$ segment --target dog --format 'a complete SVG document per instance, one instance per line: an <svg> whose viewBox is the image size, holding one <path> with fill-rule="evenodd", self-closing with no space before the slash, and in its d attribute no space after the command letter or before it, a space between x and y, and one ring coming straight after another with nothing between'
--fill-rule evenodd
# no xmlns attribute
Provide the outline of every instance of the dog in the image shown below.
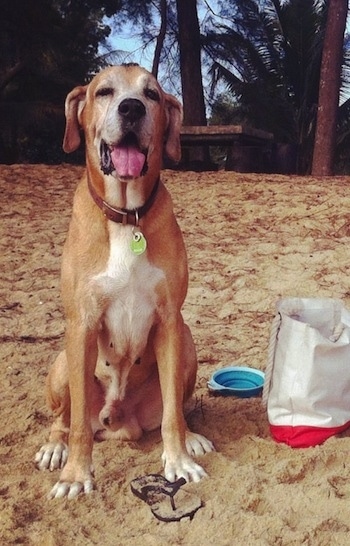
<svg viewBox="0 0 350 546"><path fill-rule="evenodd" d="M77 150L81 142L81 132L85 134L86 171L76 190L71 221L62 257L61 287L66 320L65 350L59 354L47 377L47 400L55 417L48 442L37 453L35 460L40 469L61 469L60 478L49 494L50 498L73 498L82 493L89 493L95 488L92 452L94 439L138 440L144 432L161 427L164 473L170 482L182 477L189 481L199 481L207 473L192 457L214 450L213 444L203 436L189 431L185 421L183 404L193 393L197 370L196 352L189 327L185 324L181 312L188 285L187 259L182 234L175 218L170 195L160 179L163 153L176 162L181 158L180 129L182 121L182 106L175 97L163 91L155 78L146 70L135 64L108 67L96 75L88 85L75 87L68 95L65 102L66 124L63 147L67 153Z"/></svg>

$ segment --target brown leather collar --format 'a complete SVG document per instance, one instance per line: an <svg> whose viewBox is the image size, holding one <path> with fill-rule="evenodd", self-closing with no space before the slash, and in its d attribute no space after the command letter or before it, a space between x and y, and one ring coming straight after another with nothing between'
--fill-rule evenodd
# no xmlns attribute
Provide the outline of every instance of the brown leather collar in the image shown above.
<svg viewBox="0 0 350 546"><path fill-rule="evenodd" d="M120 209L115 208L102 199L96 192L88 175L87 179L90 193L94 201L108 219L117 223L127 224L137 226L141 218L149 211L155 200L159 187L160 180L159 176L155 183L151 193L144 205L138 208L131 210L122 208Z"/></svg>

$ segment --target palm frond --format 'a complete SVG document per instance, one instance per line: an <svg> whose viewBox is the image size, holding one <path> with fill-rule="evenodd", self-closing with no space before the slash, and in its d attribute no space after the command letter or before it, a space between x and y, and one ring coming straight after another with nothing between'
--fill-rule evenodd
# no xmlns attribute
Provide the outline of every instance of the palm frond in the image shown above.
<svg viewBox="0 0 350 546"><path fill-rule="evenodd" d="M217 26L207 35L204 47L209 56L213 59L212 80L213 89L218 82L224 82L228 92L232 94L237 102L237 110L241 110L243 116L259 127L273 132L278 141L293 143L299 146L302 173L307 170L313 144L316 120L322 52L327 14L328 0L251 0L247 2L243 1L234 3L235 9L234 18L229 19L227 10L225 23ZM341 100L344 104L350 96L350 39L345 44L341 94Z"/></svg>

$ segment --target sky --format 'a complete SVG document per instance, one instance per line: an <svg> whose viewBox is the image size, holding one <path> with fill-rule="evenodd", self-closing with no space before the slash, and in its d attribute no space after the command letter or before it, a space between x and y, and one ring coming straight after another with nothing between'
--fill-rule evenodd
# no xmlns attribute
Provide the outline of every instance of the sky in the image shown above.
<svg viewBox="0 0 350 546"><path fill-rule="evenodd" d="M112 32L109 42L113 49L123 52L118 59L119 62L137 62L145 68L151 71L155 45L155 40L147 47L145 47L142 40L138 36L140 30L131 24L124 27L122 33L116 34L116 32ZM214 13L218 10L217 5L217 0L197 0L197 3L199 19L202 21L208 11L208 5ZM111 28L113 28L113 23L110 23Z"/></svg>
<svg viewBox="0 0 350 546"><path fill-rule="evenodd" d="M124 52L118 60L121 62L137 62L149 70L151 70L155 45L153 41L149 46L145 48L142 40L138 36L139 30L134 28L132 24L125 26L122 33L118 35L112 32L109 42L116 50ZM200 21L204 17L206 12L208 12L208 5L214 14L218 12L218 4L217 0L198 0L197 4L199 17ZM350 33L350 13L349 11L347 27L347 32Z"/></svg>
<svg viewBox="0 0 350 546"><path fill-rule="evenodd" d="M145 47L144 42L138 37L139 29L130 24L125 26L122 33L116 34L113 30L109 39L109 43L114 50L119 51L114 61L118 63L125 62L136 62L148 70L152 70L152 66L155 44L154 40L149 46ZM180 97L181 93L180 82L172 80L168 75L164 76L160 71L159 78L160 82L166 91L170 92ZM209 6L214 14L218 11L218 0L197 0L198 12L200 20L204 18ZM204 85L204 89L210 88L210 77L204 73L203 75ZM349 12L346 30L350 34L350 12ZM113 24L109 23L112 29Z"/></svg>
<svg viewBox="0 0 350 546"><path fill-rule="evenodd" d="M142 40L137 37L137 33L130 28L126 28L122 35L116 36L115 34L110 38L110 43L115 50L120 51L120 62L137 62L149 71L152 67L152 61L154 50L154 46L152 45L147 48L144 47Z"/></svg>

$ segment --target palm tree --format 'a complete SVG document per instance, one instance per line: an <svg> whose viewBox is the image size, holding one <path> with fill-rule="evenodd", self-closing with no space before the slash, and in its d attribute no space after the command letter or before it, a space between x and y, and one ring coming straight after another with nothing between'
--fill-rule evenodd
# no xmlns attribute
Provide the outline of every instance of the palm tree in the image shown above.
<svg viewBox="0 0 350 546"><path fill-rule="evenodd" d="M214 84L223 81L234 98L240 117L257 127L274 133L276 141L296 146L298 153L297 170L300 174L310 172L315 130L322 53L327 11L327 0L291 0L287 2L279 0L244 0L230 4L235 6L234 18L226 19L205 38L204 46L213 61L212 70Z"/></svg>
<svg viewBox="0 0 350 546"><path fill-rule="evenodd" d="M347 16L348 4L348 0L333 0L328 7L327 20L323 50L322 59L319 92L319 98L316 129L314 150L313 154L312 171L312 175L333 175L334 155L335 150L341 76L341 69L343 57L343 42Z"/></svg>

